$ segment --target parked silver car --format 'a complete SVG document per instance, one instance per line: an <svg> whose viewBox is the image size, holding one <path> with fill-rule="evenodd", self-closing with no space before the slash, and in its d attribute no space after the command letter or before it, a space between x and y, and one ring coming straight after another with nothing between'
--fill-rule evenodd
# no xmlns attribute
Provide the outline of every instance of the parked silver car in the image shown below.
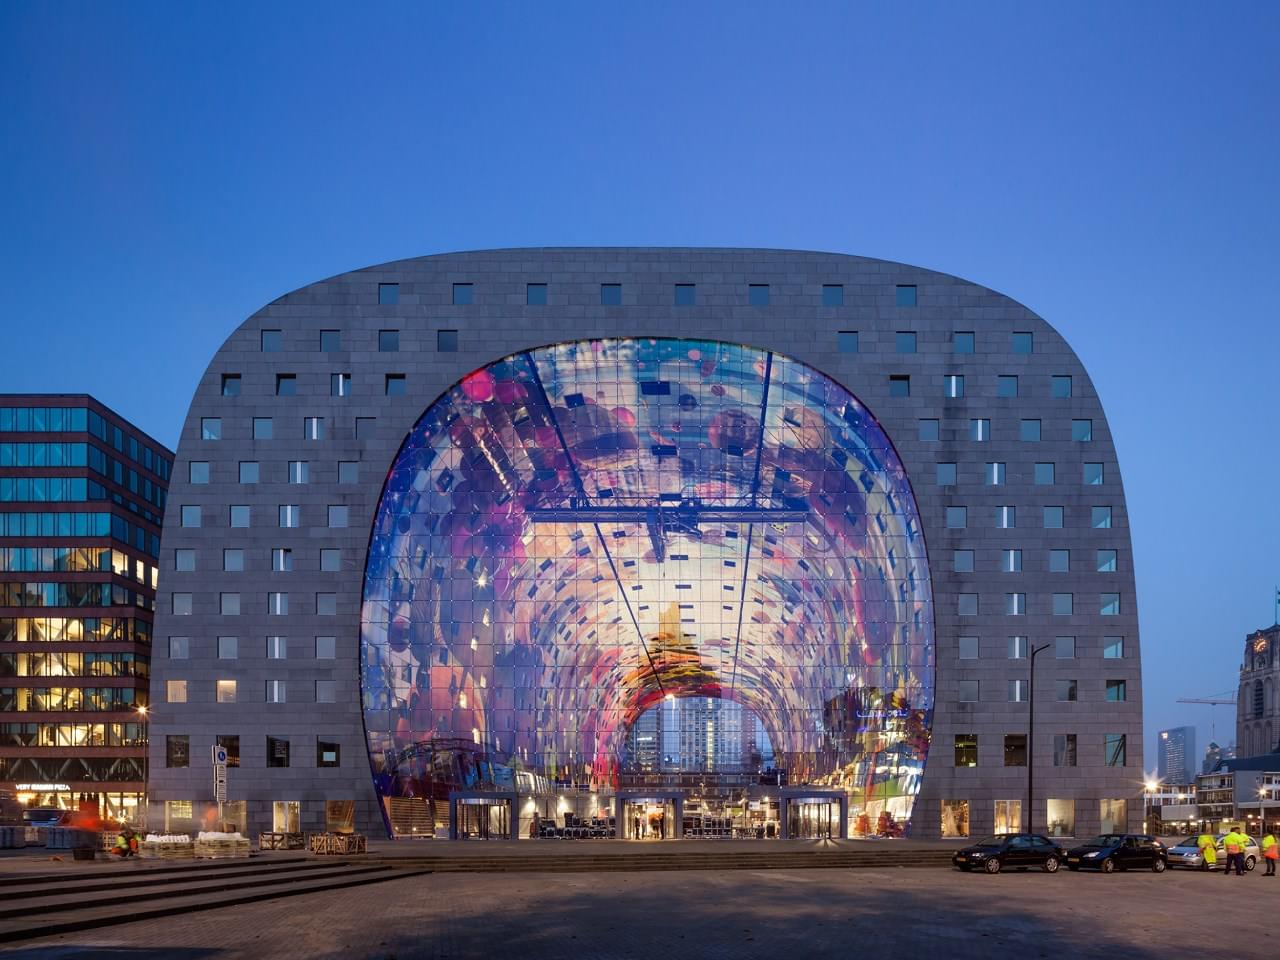
<svg viewBox="0 0 1280 960"><path fill-rule="evenodd" d="M1195 869L1203 869L1203 856L1197 845L1197 836L1190 836L1168 850L1168 866L1173 867ZM1248 836L1245 851L1245 869L1250 872L1255 868L1261 852L1255 839ZM1225 866L1226 856L1223 840L1225 834L1218 834L1215 838L1217 854L1217 864L1210 869L1220 869Z"/></svg>

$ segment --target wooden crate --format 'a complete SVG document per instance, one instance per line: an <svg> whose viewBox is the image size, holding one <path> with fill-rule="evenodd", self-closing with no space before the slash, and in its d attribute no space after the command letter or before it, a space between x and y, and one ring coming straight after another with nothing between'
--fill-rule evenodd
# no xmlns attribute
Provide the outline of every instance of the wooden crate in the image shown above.
<svg viewBox="0 0 1280 960"><path fill-rule="evenodd" d="M319 855L354 855L367 853L367 839L363 834L329 833L314 833L309 835L309 848L311 853Z"/></svg>
<svg viewBox="0 0 1280 960"><path fill-rule="evenodd" d="M305 834L298 832L262 832L259 836L259 850L295 850L304 849L306 845Z"/></svg>

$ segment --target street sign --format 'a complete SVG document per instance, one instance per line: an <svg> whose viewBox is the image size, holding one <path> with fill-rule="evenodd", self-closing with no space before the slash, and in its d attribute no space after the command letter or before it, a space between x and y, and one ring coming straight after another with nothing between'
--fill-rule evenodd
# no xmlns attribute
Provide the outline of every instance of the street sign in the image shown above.
<svg viewBox="0 0 1280 960"><path fill-rule="evenodd" d="M221 745L215 745L213 748L213 761L214 766L221 765L225 766L228 761L228 755L226 747Z"/></svg>

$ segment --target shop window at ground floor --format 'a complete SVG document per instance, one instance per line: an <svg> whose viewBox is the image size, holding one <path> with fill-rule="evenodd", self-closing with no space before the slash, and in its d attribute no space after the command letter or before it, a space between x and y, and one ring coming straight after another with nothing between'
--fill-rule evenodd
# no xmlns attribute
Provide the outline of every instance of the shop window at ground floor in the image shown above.
<svg viewBox="0 0 1280 960"><path fill-rule="evenodd" d="M325 828L327 832L342 833L353 833L355 829L355 800L327 800L325 806Z"/></svg>
<svg viewBox="0 0 1280 960"><path fill-rule="evenodd" d="M1127 831L1127 800L1122 799L1102 799L1100 805L1100 833L1123 833Z"/></svg>
<svg viewBox="0 0 1280 960"><path fill-rule="evenodd" d="M1052 837L1075 837L1075 801L1070 799L1047 799L1047 834Z"/></svg>
<svg viewBox="0 0 1280 960"><path fill-rule="evenodd" d="M965 838L970 836L969 817L969 800L942 800L941 833L942 838Z"/></svg>
<svg viewBox="0 0 1280 960"><path fill-rule="evenodd" d="M164 828L166 833L181 833L194 834L200 831L245 831L247 827L247 804L244 800L227 802L222 805L222 820L219 822L219 807L214 801L170 800L164 803Z"/></svg>
<svg viewBox="0 0 1280 960"><path fill-rule="evenodd" d="M272 805L273 822L272 831L279 833L300 833L301 805L299 801L274 801Z"/></svg>
<svg viewBox="0 0 1280 960"><path fill-rule="evenodd" d="M169 834L188 833L196 829L193 806L192 801L187 800L165 801L165 832Z"/></svg>
<svg viewBox="0 0 1280 960"><path fill-rule="evenodd" d="M994 832L996 835L1021 832L1022 827L1022 805L1021 800L995 800Z"/></svg>

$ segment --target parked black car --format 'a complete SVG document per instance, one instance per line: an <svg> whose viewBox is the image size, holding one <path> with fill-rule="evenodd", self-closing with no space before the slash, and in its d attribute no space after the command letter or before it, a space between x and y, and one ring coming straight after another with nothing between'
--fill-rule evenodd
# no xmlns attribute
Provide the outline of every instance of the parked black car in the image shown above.
<svg viewBox="0 0 1280 960"><path fill-rule="evenodd" d="M1039 835L1018 833L988 837L953 854L953 865L964 872L979 868L990 874L997 874L1002 868L1023 869L1038 867L1049 873L1056 872L1066 857L1066 851L1046 837Z"/></svg>
<svg viewBox="0 0 1280 960"><path fill-rule="evenodd" d="M1100 870L1105 873L1110 873L1118 869L1148 869L1157 873L1164 872L1168 865L1168 855L1164 844L1150 835L1106 834L1094 838L1082 845L1071 849L1067 855L1067 867L1073 871L1085 868Z"/></svg>

